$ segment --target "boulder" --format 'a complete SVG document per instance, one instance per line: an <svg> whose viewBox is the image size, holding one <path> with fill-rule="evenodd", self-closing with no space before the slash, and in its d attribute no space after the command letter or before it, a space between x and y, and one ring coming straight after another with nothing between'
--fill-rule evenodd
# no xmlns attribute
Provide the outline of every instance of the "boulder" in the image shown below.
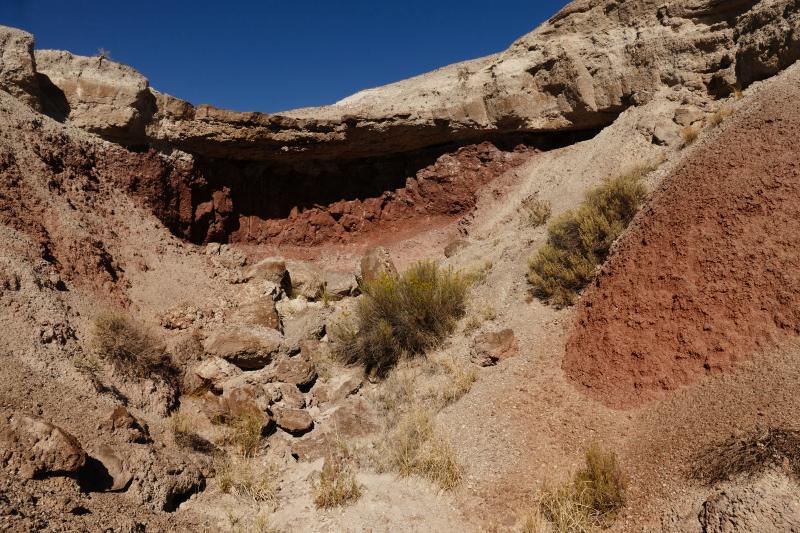
<svg viewBox="0 0 800 533"><path fill-rule="evenodd" d="M357 376L353 376L341 375L331 379L326 383L317 383L312 390L314 397L319 404L333 404L348 397L358 391L363 383L363 380Z"/></svg>
<svg viewBox="0 0 800 533"><path fill-rule="evenodd" d="M283 406L294 409L300 409L304 408L306 403L303 395L297 387L296 385L289 383L280 383L278 386L280 396L280 400Z"/></svg>
<svg viewBox="0 0 800 533"><path fill-rule="evenodd" d="M325 329L326 319L328 318L329 312L323 309L309 308L285 318L284 323L284 337L282 351L290 355L292 355L300 351L302 342L309 340L316 340L323 336Z"/></svg>
<svg viewBox="0 0 800 533"><path fill-rule="evenodd" d="M275 408L274 413L277 426L286 431L293 434L304 433L313 427L313 420L310 414L306 410L287 408Z"/></svg>
<svg viewBox="0 0 800 533"><path fill-rule="evenodd" d="M74 125L92 133L119 139L132 139L141 137L157 110L155 97L149 90L148 80L133 68L101 57L86 57L74 55L66 51L46 50L35 50L35 56L37 69L43 95L49 99L63 117L69 119Z"/></svg>
<svg viewBox="0 0 800 533"><path fill-rule="evenodd" d="M211 334L203 343L205 351L208 355L220 357L243 369L257 369L262 368L270 363L279 350L282 338L279 332L273 329L264 328L256 329L249 329L227 328Z"/></svg>
<svg viewBox="0 0 800 533"><path fill-rule="evenodd" d="M55 474L73 472L84 465L86 461L86 455L76 438L60 428L40 419L22 415L17 415L9 420L0 417L0 456L7 455L8 463L17 467L20 475L28 479L41 474Z"/></svg>
<svg viewBox="0 0 800 533"><path fill-rule="evenodd" d="M292 290L292 297L302 296L309 300L315 300L319 295L322 288L324 275L324 271L312 263L306 261L290 260L286 262L286 267L289 274Z"/></svg>
<svg viewBox="0 0 800 533"><path fill-rule="evenodd" d="M102 444L89 456L86 471L83 475L87 478L94 490L108 492L112 492L124 490L133 478L133 474L129 471L123 458L116 450L106 444Z"/></svg>
<svg viewBox="0 0 800 533"><path fill-rule="evenodd" d="M247 257L246 254L237 248L229 245L221 245L217 259L220 265L229 269L235 269L244 267L247 261Z"/></svg>
<svg viewBox="0 0 800 533"><path fill-rule="evenodd" d="M284 383L290 383L302 387L313 383L317 376L316 368L310 357L306 354L301 353L296 356L281 362L276 367L274 376L276 381Z"/></svg>
<svg viewBox="0 0 800 533"><path fill-rule="evenodd" d="M330 299L337 300L350 296L356 296L359 292L357 280L352 273L346 273L331 271L326 271L324 275L324 283Z"/></svg>
<svg viewBox="0 0 800 533"><path fill-rule="evenodd" d="M386 271L391 274L397 275L397 270L390 255L388 250L382 246L377 246L366 250L356 265L355 275L356 279L360 283L373 281L379 277L381 272Z"/></svg>
<svg viewBox="0 0 800 533"><path fill-rule="evenodd" d="M194 373L206 383L209 383L215 389L222 390L226 382L233 378L242 374L242 370L224 359L220 357L213 357L202 362L195 367Z"/></svg>
<svg viewBox="0 0 800 533"><path fill-rule="evenodd" d="M288 316L298 313L308 308L308 302L304 296L300 296L294 299L284 299L276 303L276 308L280 317L284 319Z"/></svg>
<svg viewBox="0 0 800 533"><path fill-rule="evenodd" d="M218 422L231 420L244 416L255 416L261 421L262 429L268 429L273 423L271 418L258 403L258 396L263 395L263 389L257 388L235 388L226 390L223 395L219 396L209 392L198 399L196 403L201 411L209 420Z"/></svg>
<svg viewBox="0 0 800 533"><path fill-rule="evenodd" d="M694 106L681 106L676 109L674 115L674 122L681 126L688 126L705 118L705 113L704 113Z"/></svg>
<svg viewBox="0 0 800 533"><path fill-rule="evenodd" d="M127 459L129 464L136 465L133 471L133 478L126 493L127 498L147 509L170 512L175 510L178 502L184 500L193 493L201 489L203 478L202 472L195 460L172 448L148 447L139 447L132 451Z"/></svg>
<svg viewBox="0 0 800 533"><path fill-rule="evenodd" d="M0 89L10 94L37 111L41 110L41 105L39 99L39 84L36 74L36 67L34 57L34 36L24 31L0 25Z"/></svg>
<svg viewBox="0 0 800 533"><path fill-rule="evenodd" d="M365 399L357 396L353 396L343 400L335 407L316 417L313 431L299 438L292 443L291 451L303 461L311 462L321 458L328 458L342 439L353 439L365 437L375 432L380 431L381 427L376 411Z"/></svg>
<svg viewBox="0 0 800 533"><path fill-rule="evenodd" d="M99 429L106 431L125 442L141 443L145 443L150 440L146 424L140 422L123 406L118 406L110 411L105 421L100 424Z"/></svg>
<svg viewBox="0 0 800 533"><path fill-rule="evenodd" d="M480 366L489 366L518 354L518 345L513 330L507 329L498 332L481 335L475 337L473 342L472 357L472 361Z"/></svg>
<svg viewBox="0 0 800 533"><path fill-rule="evenodd" d="M315 360L326 359L330 357L330 347L329 343L316 340L306 340L301 342L300 343L300 351L303 356L309 360Z"/></svg>
<svg viewBox="0 0 800 533"><path fill-rule="evenodd" d="M287 275L286 260L282 257L269 257L247 268L243 274L245 280L266 280L277 284L286 290L290 279Z"/></svg>
<svg viewBox="0 0 800 533"><path fill-rule="evenodd" d="M466 239L459 237L454 237L452 241L445 247L444 252L445 257L449 258L457 254L460 249L467 247L470 243Z"/></svg>
<svg viewBox="0 0 800 533"><path fill-rule="evenodd" d="M230 316L230 320L240 324L263 327L281 331L281 321L274 300L270 297L263 297L256 301L244 304L237 307L232 310Z"/></svg>

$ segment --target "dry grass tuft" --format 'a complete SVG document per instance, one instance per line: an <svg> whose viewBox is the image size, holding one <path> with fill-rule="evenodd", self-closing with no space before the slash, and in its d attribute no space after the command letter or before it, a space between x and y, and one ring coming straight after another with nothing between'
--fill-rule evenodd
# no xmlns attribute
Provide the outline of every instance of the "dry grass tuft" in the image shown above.
<svg viewBox="0 0 800 533"><path fill-rule="evenodd" d="M278 471L275 464L262 459L246 459L237 461L230 459L218 460L213 463L214 474L213 483L214 489L225 494L231 494L238 497L251 499L257 502L265 502L274 505L279 487Z"/></svg>
<svg viewBox="0 0 800 533"><path fill-rule="evenodd" d="M100 357L108 360L127 374L136 377L149 377L151 373L169 366L168 361L164 353L164 347L150 330L140 323L126 315L107 310L100 313L93 319L92 339L91 344L93 349Z"/></svg>
<svg viewBox="0 0 800 533"><path fill-rule="evenodd" d="M800 481L800 430L783 428L771 428L763 432L754 433L742 438L731 438L723 443L711 447L703 451L693 460L690 470L690 477L700 480L710 485L723 481L731 480L740 475L754 475L762 472L771 465L788 468L790 474Z"/></svg>
<svg viewBox="0 0 800 533"><path fill-rule="evenodd" d="M192 435L196 433L193 419L184 411L181 409L176 410L178 411L173 412L167 420L167 427L175 434L183 434Z"/></svg>
<svg viewBox="0 0 800 533"><path fill-rule="evenodd" d="M692 125L686 125L681 131L680 135L683 140L683 146L685 147L690 145L696 141L699 135L701 127L696 127Z"/></svg>
<svg viewBox="0 0 800 533"><path fill-rule="evenodd" d="M427 408L421 405L415 405L407 412L401 416L396 427L387 434L384 450L388 453L387 467L405 477L416 475L427 478L447 490L454 488L462 481L464 473L463 468L456 459L455 453L448 438L435 435L433 416Z"/></svg>
<svg viewBox="0 0 800 533"><path fill-rule="evenodd" d="M220 437L218 444L234 445L244 457L253 457L258 454L263 436L262 432L263 430L261 415L256 413L244 412L239 415L227 418L218 416L212 421L225 429Z"/></svg>
<svg viewBox="0 0 800 533"><path fill-rule="evenodd" d="M723 105L710 117L708 124L710 128L715 128L721 124L725 119L733 114L733 111L730 107Z"/></svg>
<svg viewBox="0 0 800 533"><path fill-rule="evenodd" d="M317 508L328 509L354 502L361 498L362 494L361 489L356 480L354 473L348 470L340 470L332 466L329 462L320 474L311 477L312 500Z"/></svg>
<svg viewBox="0 0 800 533"><path fill-rule="evenodd" d="M641 182L641 178L657 167L653 166L642 166L625 175L612 179L606 179L603 185L586 193L586 199L581 205L558 216L547 226L548 240L530 259L528 279L532 286L533 295L552 304L559 309L573 304L579 291L594 278L596 266L604 262L614 241L620 236L637 212L647 193L646 188Z"/></svg>
<svg viewBox="0 0 800 533"><path fill-rule="evenodd" d="M552 207L550 202L540 200L536 198L526 199L522 204L523 212L522 223L535 227L538 227L547 223L552 214Z"/></svg>
<svg viewBox="0 0 800 533"><path fill-rule="evenodd" d="M739 100L743 98L743 91L740 83L737 83L739 82L729 85L732 94L734 94L737 100Z"/></svg>
<svg viewBox="0 0 800 533"><path fill-rule="evenodd" d="M471 261L466 267L464 276L471 285L481 285L485 283L489 274L493 267L493 263L491 259L485 258L482 258Z"/></svg>
<svg viewBox="0 0 800 533"><path fill-rule="evenodd" d="M464 315L469 285L469 281L451 268L439 268L435 262L425 261L413 264L408 270L398 277L383 272L379 279L365 284L362 289L363 295L351 316L346 311L332 327L335 355L348 364L363 364L367 373L383 376L402 359L423 353L436 346L455 329L457 319Z"/></svg>
<svg viewBox="0 0 800 533"><path fill-rule="evenodd" d="M576 472L571 481L562 483L545 482L540 494L538 503L530 509L523 518L522 529L523 533L537 533L551 530L557 533L589 533L597 526L604 528L610 527L620 511L626 504L626 493L627 479L617 464L616 455L612 452L605 452L596 446L591 446L585 453L585 467ZM550 523L548 528L545 522Z"/></svg>

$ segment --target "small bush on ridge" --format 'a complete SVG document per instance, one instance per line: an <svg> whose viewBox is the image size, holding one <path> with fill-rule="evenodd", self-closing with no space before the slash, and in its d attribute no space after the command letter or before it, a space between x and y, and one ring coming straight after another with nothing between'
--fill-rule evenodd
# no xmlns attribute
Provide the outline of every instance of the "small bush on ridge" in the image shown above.
<svg viewBox="0 0 800 533"><path fill-rule="evenodd" d="M577 293L593 279L595 268L605 260L612 244L621 234L633 218L647 194L646 188L641 182L641 178L654 167L648 166L639 168L628 174L612 179L606 179L603 185L586 193L586 199L581 205L558 216L548 226L548 240L529 261L528 280L533 286L534 295L560 308L571 305L577 297Z"/></svg>
<svg viewBox="0 0 800 533"><path fill-rule="evenodd" d="M376 281L365 283L362 289L364 296L359 301L352 318L345 312L333 326L332 333L336 340L334 353L348 364L364 364L366 372L384 376L402 357L420 354L435 346L455 329L457 319L465 313L469 282L451 268L438 268L436 262L425 261L414 264L399 277L383 272Z"/></svg>

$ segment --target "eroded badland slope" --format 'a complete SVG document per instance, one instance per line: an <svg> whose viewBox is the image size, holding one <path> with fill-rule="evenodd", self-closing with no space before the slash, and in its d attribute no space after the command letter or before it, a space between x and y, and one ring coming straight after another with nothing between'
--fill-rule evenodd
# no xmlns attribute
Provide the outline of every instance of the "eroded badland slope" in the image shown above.
<svg viewBox="0 0 800 533"><path fill-rule="evenodd" d="M0 26L0 478L0 531L521 531L545 484L570 478L591 442L615 451L629 479L627 504L608 525L615 532L800 531L798 435L800 364L798 334L798 130L800 126L800 3L788 0L576 1L503 52L353 95L331 106L274 114L240 113L191 104L155 91L138 71L111 61L34 48L32 35ZM338 362L333 324L359 305L359 280L427 258L463 271L472 280L466 311L444 342L382 377ZM525 207L533 199L550 204L554 217L578 205L587 190L643 164L649 197L575 306L560 310L529 297L527 260L547 239L547 229L530 225ZM410 422L431 432L420 449L444 454L462 470L413 466L411 478L398 465L396 444ZM331 510L317 509L311 489L321 470L354 474L362 498Z"/></svg>

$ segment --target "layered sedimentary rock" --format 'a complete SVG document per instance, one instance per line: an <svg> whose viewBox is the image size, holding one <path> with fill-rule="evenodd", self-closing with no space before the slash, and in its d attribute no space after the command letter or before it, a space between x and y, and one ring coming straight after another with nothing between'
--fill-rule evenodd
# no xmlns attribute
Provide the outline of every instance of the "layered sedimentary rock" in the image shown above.
<svg viewBox="0 0 800 533"><path fill-rule="evenodd" d="M774 75L800 57L800 4L795 0L636 0L577 0L500 54L452 65L408 80L357 93L333 105L272 114L244 113L194 105L151 89L147 79L133 69L101 58L88 58L51 50L31 51L32 37L17 30L0 29L4 60L0 73L0 87L56 118L133 149L129 165L141 170L134 180L121 178L122 185L142 201L150 203L171 231L194 242L234 242L311 245L332 241L345 242L354 231L369 231L377 221L396 221L425 214L457 215L470 208L472 193L510 165L522 162L512 151L518 145L545 150L585 139L612 122L626 108L663 98L700 107L740 86ZM489 141L506 155L482 159L478 170L459 149ZM450 173L445 155L470 168ZM455 184L452 175L469 175Z"/></svg>

